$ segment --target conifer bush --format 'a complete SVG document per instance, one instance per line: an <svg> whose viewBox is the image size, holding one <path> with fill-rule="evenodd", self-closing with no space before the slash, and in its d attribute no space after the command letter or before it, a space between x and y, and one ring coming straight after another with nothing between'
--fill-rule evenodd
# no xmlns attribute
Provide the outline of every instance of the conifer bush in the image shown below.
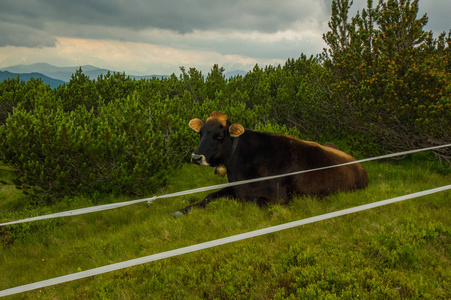
<svg viewBox="0 0 451 300"><path fill-rule="evenodd" d="M349 0L333 0L332 5L332 17L329 24L330 30L323 37L329 47L324 64L331 72L331 90L330 97L336 109L335 119L340 128L348 135L353 135L359 145L370 144L365 153L376 154L385 150L396 151L447 143L451 142L451 109L450 78L451 42L450 36L444 33L434 40L431 32L423 30L428 20L426 15L418 16L419 8L418 0L379 0L377 5L373 7L373 1L368 1L368 7L350 19L347 14L353 2ZM441 155L451 157L448 149Z"/></svg>
<svg viewBox="0 0 451 300"><path fill-rule="evenodd" d="M50 86L46 85L39 79L34 79L32 78L26 82L17 77L15 78L9 78L0 83L0 125L5 124L8 115L12 113L14 107L20 104L23 107L27 109L31 109L38 103L43 106L52 106L53 93Z"/></svg>
<svg viewBox="0 0 451 300"><path fill-rule="evenodd" d="M137 95L124 99L120 99L106 103L100 103L96 113L82 105L71 111L65 111L61 108L49 109L38 107L28 111L18 106L0 129L2 161L13 167L17 174L16 185L30 190L34 195L44 194L49 200L68 195L73 196L80 193L98 194L109 193L138 195L154 190L164 184L171 171L183 161L191 146L192 134L186 127L187 119L181 113L183 99L176 97L172 99L164 99L157 95L147 102Z"/></svg>

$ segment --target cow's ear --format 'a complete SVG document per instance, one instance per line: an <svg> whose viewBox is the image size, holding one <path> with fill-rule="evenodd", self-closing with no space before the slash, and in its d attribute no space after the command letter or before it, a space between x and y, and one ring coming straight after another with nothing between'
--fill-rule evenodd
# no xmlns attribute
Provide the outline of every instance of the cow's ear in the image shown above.
<svg viewBox="0 0 451 300"><path fill-rule="evenodd" d="M191 128L197 132L199 132L201 128L204 124L205 123L201 120L197 118L193 119L189 122L190 129Z"/></svg>
<svg viewBox="0 0 451 300"><path fill-rule="evenodd" d="M229 128L229 132L231 137L237 137L244 133L245 130L243 126L237 123L233 123Z"/></svg>

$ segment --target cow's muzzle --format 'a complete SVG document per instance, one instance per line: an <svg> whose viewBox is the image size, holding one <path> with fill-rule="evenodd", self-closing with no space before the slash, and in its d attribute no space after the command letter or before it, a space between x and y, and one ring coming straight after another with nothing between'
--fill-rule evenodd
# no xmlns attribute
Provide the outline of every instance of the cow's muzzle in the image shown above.
<svg viewBox="0 0 451 300"><path fill-rule="evenodd" d="M193 163L202 166L209 166L209 162L208 164L204 155L198 155L194 153L192 153L191 159Z"/></svg>

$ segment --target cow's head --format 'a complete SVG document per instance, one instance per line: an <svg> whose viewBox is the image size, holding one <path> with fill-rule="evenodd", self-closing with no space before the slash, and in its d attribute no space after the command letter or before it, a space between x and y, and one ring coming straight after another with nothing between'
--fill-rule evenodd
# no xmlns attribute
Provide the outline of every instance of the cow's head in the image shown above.
<svg viewBox="0 0 451 300"><path fill-rule="evenodd" d="M222 164L225 164L232 154L232 140L243 134L245 130L242 125L228 121L226 115L220 112L213 112L205 123L201 120L197 118L190 121L189 126L194 130L200 134L200 142L198 147L192 155L192 162L198 165L205 166L218 166Z"/></svg>

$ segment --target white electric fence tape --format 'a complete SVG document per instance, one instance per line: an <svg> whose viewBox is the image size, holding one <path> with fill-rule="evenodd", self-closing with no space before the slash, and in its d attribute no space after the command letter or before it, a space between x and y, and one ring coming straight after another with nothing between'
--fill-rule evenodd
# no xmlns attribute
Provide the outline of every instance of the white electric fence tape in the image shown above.
<svg viewBox="0 0 451 300"><path fill-rule="evenodd" d="M333 165L320 168L306 170L271 176L263 177L252 179L234 182L199 188L184 191L148 198L129 201L96 206L56 213L23 219L15 221L0 223L0 227L8 225L48 219L78 215L112 209L144 202L148 202L149 204L156 199L160 199L173 197L208 191L223 188L229 187L261 181L275 179L283 177L295 175L322 170L359 163L376 160L411 154L419 152L449 147L451 146L451 144L447 144L445 145L437 146L420 149L412 150L375 157L354 161L337 165Z"/></svg>
<svg viewBox="0 0 451 300"><path fill-rule="evenodd" d="M441 187L398 197L350 208L296 221L275 226L240 234L203 243L143 257L101 267L75 273L59 277L20 286L0 291L0 297L11 295L59 284L105 273L122 269L163 259L193 252L218 246L247 239L296 227L329 219L370 209L383 206L394 203L435 193L451 189L451 185Z"/></svg>

